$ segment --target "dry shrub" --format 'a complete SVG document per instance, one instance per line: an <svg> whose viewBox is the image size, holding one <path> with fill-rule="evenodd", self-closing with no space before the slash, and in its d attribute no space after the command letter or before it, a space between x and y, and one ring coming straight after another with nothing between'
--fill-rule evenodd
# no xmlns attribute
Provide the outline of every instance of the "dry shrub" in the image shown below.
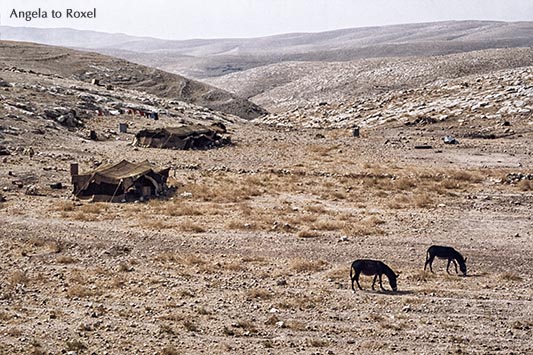
<svg viewBox="0 0 533 355"><path fill-rule="evenodd" d="M63 256L59 256L56 258L56 262L62 264L72 264L77 262L78 261L74 258L70 256L66 255L61 255Z"/></svg>
<svg viewBox="0 0 533 355"><path fill-rule="evenodd" d="M166 205L162 212L169 216L198 216L203 214L203 213L198 206L193 206L192 204L185 202L181 200L177 200L173 203L166 204Z"/></svg>
<svg viewBox="0 0 533 355"><path fill-rule="evenodd" d="M75 204L71 201L62 201L57 204L54 209L55 211L70 212L75 210Z"/></svg>
<svg viewBox="0 0 533 355"><path fill-rule="evenodd" d="M173 228L175 226L171 223L169 223L159 219L149 219L145 217L142 217L137 225L138 227L154 229L154 230L169 229Z"/></svg>
<svg viewBox="0 0 533 355"><path fill-rule="evenodd" d="M98 215L96 214L84 213L86 212L79 211L79 212L72 214L62 214L61 216L64 218L70 218L77 221L89 222L93 222L98 220Z"/></svg>
<svg viewBox="0 0 533 355"><path fill-rule="evenodd" d="M237 262L231 262L229 263L223 263L222 266L223 269L235 272L241 271L245 270L245 269L242 264L241 264Z"/></svg>
<svg viewBox="0 0 533 355"><path fill-rule="evenodd" d="M414 179L410 179L406 177L401 177L401 178L394 180L392 185L395 189L400 190L410 190L416 188L417 185Z"/></svg>
<svg viewBox="0 0 533 355"><path fill-rule="evenodd" d="M29 282L29 278L26 273L25 271L20 270L16 270L12 272L8 278L9 283L11 286L22 285L27 285Z"/></svg>
<svg viewBox="0 0 533 355"><path fill-rule="evenodd" d="M298 215L298 217L291 220L291 223L296 224L302 225L311 224L317 221L318 217L317 215L311 214L300 214L302 215Z"/></svg>
<svg viewBox="0 0 533 355"><path fill-rule="evenodd" d="M14 315L13 315L9 313L4 311L0 311L0 321L6 322L14 318Z"/></svg>
<svg viewBox="0 0 533 355"><path fill-rule="evenodd" d="M450 179L446 179L442 181L441 181L439 185L436 185L449 190L457 189L459 189L462 187L460 183L457 181Z"/></svg>
<svg viewBox="0 0 533 355"><path fill-rule="evenodd" d="M181 222L178 226L181 231L189 232L202 233L206 232L206 229L198 224L194 223L193 221L187 220L188 221Z"/></svg>
<svg viewBox="0 0 533 355"><path fill-rule="evenodd" d="M290 261L289 265L290 269L291 269L297 272L317 272L323 270L327 266L327 262L320 260L308 260L301 258L295 258Z"/></svg>
<svg viewBox="0 0 533 355"><path fill-rule="evenodd" d="M325 340L319 339L309 339L308 342L310 346L315 347L327 347L329 344L329 342Z"/></svg>
<svg viewBox="0 0 533 355"><path fill-rule="evenodd" d="M251 321L247 320L239 320L235 325L236 328L240 328L250 332L251 333L256 333L257 331L256 325Z"/></svg>
<svg viewBox="0 0 533 355"><path fill-rule="evenodd" d="M72 270L68 277L68 281L71 283L83 284L87 283L87 279L86 278L85 273L78 269L73 269L75 270Z"/></svg>
<svg viewBox="0 0 533 355"><path fill-rule="evenodd" d="M516 186L522 191L532 191L533 189L533 181L531 180L524 179L524 180L519 181Z"/></svg>
<svg viewBox="0 0 533 355"><path fill-rule="evenodd" d="M261 263L265 262L265 258L261 256L246 256L242 257L241 261L247 263Z"/></svg>
<svg viewBox="0 0 533 355"><path fill-rule="evenodd" d="M350 224L346 224L346 225L343 229L343 233L354 236L380 235L386 234L384 233L386 232L377 226L386 223L377 216L371 216L359 221Z"/></svg>
<svg viewBox="0 0 533 355"><path fill-rule="evenodd" d="M179 353L175 348L171 346L166 346L168 347L163 348L159 354L162 355L180 355L180 351Z"/></svg>
<svg viewBox="0 0 533 355"><path fill-rule="evenodd" d="M96 290L92 290L84 286L79 285L76 285L69 287L67 291L67 296L71 298L75 298L76 297L81 298L90 297L100 294Z"/></svg>
<svg viewBox="0 0 533 355"><path fill-rule="evenodd" d="M314 205L306 206L305 208L307 212L318 214L323 214L327 212L326 208L324 206L316 204L312 204Z"/></svg>
<svg viewBox="0 0 533 355"><path fill-rule="evenodd" d="M456 181L469 182L473 182L477 183L483 181L483 180L482 176L478 173L470 171L460 170L461 171L457 171L450 174L450 178Z"/></svg>
<svg viewBox="0 0 533 355"><path fill-rule="evenodd" d="M317 238L321 235L316 231L308 230L303 230L299 232L298 231L297 236L299 238Z"/></svg>
<svg viewBox="0 0 533 355"><path fill-rule="evenodd" d="M60 253L64 248L63 244L59 241L54 240L50 240L45 243L46 248L52 253Z"/></svg>
<svg viewBox="0 0 533 355"><path fill-rule="evenodd" d="M341 229L344 227L344 223L338 221L332 220L318 220L317 222L313 223L312 228L313 229L323 231L336 231Z"/></svg>
<svg viewBox="0 0 533 355"><path fill-rule="evenodd" d="M421 208L428 208L434 205L434 202L432 198L427 194L419 194L421 195L416 195L413 200L414 203L416 207Z"/></svg>
<svg viewBox="0 0 533 355"><path fill-rule="evenodd" d="M264 300L271 299L273 296L272 292L269 291L264 289L256 288L252 288L246 292L246 298L250 300L253 299L260 299Z"/></svg>
<svg viewBox="0 0 533 355"><path fill-rule="evenodd" d="M74 340L70 341L67 341L66 344L67 350L75 352L80 352L87 349L87 346L84 344L79 340Z"/></svg>
<svg viewBox="0 0 533 355"><path fill-rule="evenodd" d="M183 187L183 190L191 193L193 199L206 202L210 201L218 203L233 203L240 202L251 199L252 197L261 196L264 192L261 188L242 180L239 175L229 178L222 176L218 176L210 181L192 184L188 184Z"/></svg>
<svg viewBox="0 0 533 355"><path fill-rule="evenodd" d="M389 208L394 209L399 209L406 208L409 204L409 200L407 196L403 195L396 195L387 205Z"/></svg>
<svg viewBox="0 0 533 355"><path fill-rule="evenodd" d="M159 317L159 319L172 322L181 322L188 318L189 316L185 314L179 313L169 313Z"/></svg>
<svg viewBox="0 0 533 355"><path fill-rule="evenodd" d="M506 272L500 275L500 279L507 281L522 281L522 277L512 272Z"/></svg>
<svg viewBox="0 0 533 355"><path fill-rule="evenodd" d="M81 207L81 212L86 213L95 214L99 214L108 210L108 205L104 203L89 203L91 204L86 204Z"/></svg>
<svg viewBox="0 0 533 355"><path fill-rule="evenodd" d="M110 284L111 288L115 288L113 289L119 288L123 288L126 283L126 278L125 280L124 276L121 275L112 278Z"/></svg>
<svg viewBox="0 0 533 355"><path fill-rule="evenodd" d="M344 267L337 267L327 273L327 278L330 279L340 281L338 280L343 280L348 278L349 272L348 268Z"/></svg>
<svg viewBox="0 0 533 355"><path fill-rule="evenodd" d="M300 321L294 320L290 320L285 323L285 327L292 330L297 331L305 331L306 329L306 324Z"/></svg>
<svg viewBox="0 0 533 355"><path fill-rule="evenodd" d="M199 256L194 254L190 254L190 255L185 256L181 259L182 263L191 266L199 266L204 265L208 263L208 260L205 259Z"/></svg>
<svg viewBox="0 0 533 355"><path fill-rule="evenodd" d="M191 332L195 332L199 331L199 329L197 325L193 322L190 320L185 320L183 323L184 328L188 331Z"/></svg>
<svg viewBox="0 0 533 355"><path fill-rule="evenodd" d="M435 278L436 277L433 273L429 272L427 272L424 270L419 270L415 273L407 276L408 281L409 280L411 280L419 282L426 282Z"/></svg>

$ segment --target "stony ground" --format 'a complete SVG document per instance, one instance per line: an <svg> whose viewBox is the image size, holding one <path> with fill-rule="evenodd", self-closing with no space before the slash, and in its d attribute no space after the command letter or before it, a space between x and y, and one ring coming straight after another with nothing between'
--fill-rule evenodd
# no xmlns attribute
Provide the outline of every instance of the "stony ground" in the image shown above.
<svg viewBox="0 0 533 355"><path fill-rule="evenodd" d="M528 100L497 117L479 117L471 107L462 116L439 120L393 121L362 129L360 138L353 137L350 130L283 127L244 122L234 117L124 89L109 89L30 72L3 70L1 74L0 146L0 184L2 201L0 205L0 354L196 354L200 353L315 354L532 354L533 300L533 234L532 127ZM145 160L171 168L170 184L177 188L176 193L160 200L127 204L93 203L72 199L68 165L78 161L82 172L118 159ZM141 128L170 125L190 121L224 121L235 145L208 151L171 151L131 147L134 132ZM398 293L371 291L371 277L362 276L363 291L351 292L350 263L357 258L380 258L400 274ZM467 257L468 277L445 274L445 261L435 260L436 275L423 271L426 249L433 244L453 245ZM127 105L149 110L162 106L161 119L156 122L134 115L114 115L110 112ZM530 90L530 70L525 68L519 92ZM82 120L84 127L64 126L63 116ZM106 112L105 116L90 115L89 103ZM129 122L129 133L117 133L118 122ZM442 137L453 134L460 144L444 144ZM49 185L60 181L67 188L53 191ZM90 129L98 132L99 141L88 140ZM59 109L66 106L76 109L76 114ZM495 110L484 104L480 110Z"/></svg>
<svg viewBox="0 0 533 355"><path fill-rule="evenodd" d="M366 131L359 140L342 130L278 130L250 124L230 126L236 146L209 151L162 151L129 147L130 134L119 134L119 140L94 142L78 137L63 141L60 155L53 139L42 139L32 159L19 149L3 159L0 175L6 201L0 205L1 235L0 352L8 354L131 354L250 353L357 354L378 353L435 354L531 354L533 307L531 181L508 185L501 181L509 172L531 173L531 132L519 137L490 140L471 139L454 146L435 141L433 150L412 149L419 142L435 139L425 131L422 136L401 127ZM51 190L47 184L60 181L68 186L68 163L78 159L82 170L90 168L92 160L109 161L118 156L138 161L147 158L161 165L174 165L171 182L179 188L170 199L139 204L90 203L72 200L69 190ZM400 274L398 293L370 291L370 277L362 277L363 291L351 292L349 272L350 262L361 257L382 259ZM426 248L432 244L452 245L468 257L469 277L447 276L444 261L435 261L436 276L422 271ZM11 181L30 175L39 195L27 195ZM121 118L112 118L105 122L112 128Z"/></svg>

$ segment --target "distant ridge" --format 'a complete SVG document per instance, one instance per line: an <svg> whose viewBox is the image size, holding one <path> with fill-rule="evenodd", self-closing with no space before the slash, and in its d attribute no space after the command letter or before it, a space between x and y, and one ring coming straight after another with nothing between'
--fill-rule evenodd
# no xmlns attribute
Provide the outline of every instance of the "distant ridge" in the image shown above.
<svg viewBox="0 0 533 355"><path fill-rule="evenodd" d="M82 31L70 29L43 29L24 27L11 27L1 26L2 38L89 49L191 77L200 78L219 76L269 64L287 61L348 61L356 59L429 55L442 55L497 48L533 47L533 22L463 21L447 21L443 22L408 24L344 29L314 33L294 33L255 38L225 39L200 39L175 41L89 31Z"/></svg>

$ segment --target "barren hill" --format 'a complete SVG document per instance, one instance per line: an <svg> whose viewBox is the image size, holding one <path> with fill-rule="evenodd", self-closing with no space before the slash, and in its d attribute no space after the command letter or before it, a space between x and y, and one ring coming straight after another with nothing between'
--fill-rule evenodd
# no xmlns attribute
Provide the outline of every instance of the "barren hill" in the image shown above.
<svg viewBox="0 0 533 355"><path fill-rule="evenodd" d="M61 77L89 82L95 79L99 80L102 84L137 90L163 97L196 104L215 110L237 115L243 118L250 119L265 113L263 109L246 100L214 87L170 73L95 53L78 51L64 48L29 43L2 41L0 45L0 67L12 67L44 74L52 74Z"/></svg>
<svg viewBox="0 0 533 355"><path fill-rule="evenodd" d="M533 22L517 22L513 23L490 21L449 21L445 22L394 25L388 26L344 29L317 33L295 33L255 38L233 39L201 39L178 41L163 40L128 36L120 34L108 34L89 31L79 31L64 29L44 29L1 27L3 39L34 41L50 44L88 48L99 52L113 55L147 65L154 65L159 68L192 77L199 78L217 76L283 61L347 61L364 58L393 57L424 55L439 55L493 48L533 47Z"/></svg>
<svg viewBox="0 0 533 355"><path fill-rule="evenodd" d="M286 62L265 66L206 80L211 84L249 99L273 112L282 112L326 102L336 104L350 102L363 97L370 97L388 92L418 88L443 79L455 79L470 75L480 75L504 69L533 66L533 48L515 48L486 50L442 56L425 56L401 58L381 58L360 60L345 62Z"/></svg>

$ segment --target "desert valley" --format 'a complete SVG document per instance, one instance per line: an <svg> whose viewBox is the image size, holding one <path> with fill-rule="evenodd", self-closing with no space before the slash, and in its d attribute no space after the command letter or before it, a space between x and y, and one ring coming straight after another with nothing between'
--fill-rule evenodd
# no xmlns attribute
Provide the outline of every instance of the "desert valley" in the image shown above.
<svg viewBox="0 0 533 355"><path fill-rule="evenodd" d="M84 31L1 27L0 56L0 354L329 354L533 354L533 22L459 21L366 28L246 39L168 41ZM77 198L73 193L71 164L76 163L81 173L90 173L124 160L168 170L167 190L158 197L119 202ZM211 144L188 150L151 148L133 144L140 130L212 124L223 129L224 145ZM355 259L381 259L398 274L398 292L391 292L387 277L383 276L384 291L371 289L372 277L361 275L362 290L351 291L350 266ZM432 245L451 245L467 257L468 276L446 272L446 260L436 259L433 273L424 269L427 248Z"/></svg>

